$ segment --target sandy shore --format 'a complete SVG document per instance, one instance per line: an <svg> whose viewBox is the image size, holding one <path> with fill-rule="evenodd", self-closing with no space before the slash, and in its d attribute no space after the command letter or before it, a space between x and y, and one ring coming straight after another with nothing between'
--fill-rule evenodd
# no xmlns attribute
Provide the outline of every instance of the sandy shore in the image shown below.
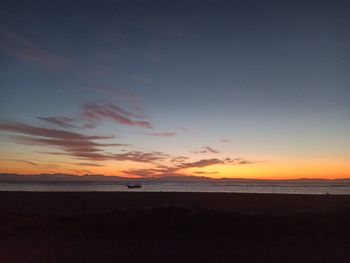
<svg viewBox="0 0 350 263"><path fill-rule="evenodd" d="M140 192L120 193L47 193L19 192L0 192L0 262L229 262L350 262L350 196L255 194L195 193L144 193Z"/></svg>

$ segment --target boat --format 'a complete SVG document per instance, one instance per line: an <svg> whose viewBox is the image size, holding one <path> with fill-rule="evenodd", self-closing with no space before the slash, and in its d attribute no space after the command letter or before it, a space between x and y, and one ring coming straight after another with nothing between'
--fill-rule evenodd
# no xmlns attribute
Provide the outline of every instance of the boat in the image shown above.
<svg viewBox="0 0 350 263"><path fill-rule="evenodd" d="M142 185L138 184L129 184L125 185L130 189L133 189L142 188Z"/></svg>

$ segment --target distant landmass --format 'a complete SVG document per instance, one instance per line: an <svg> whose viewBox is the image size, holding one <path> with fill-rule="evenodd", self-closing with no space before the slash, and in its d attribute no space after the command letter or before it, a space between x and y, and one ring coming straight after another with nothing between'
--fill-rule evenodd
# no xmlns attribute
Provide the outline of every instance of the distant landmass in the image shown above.
<svg viewBox="0 0 350 263"><path fill-rule="evenodd" d="M323 181L335 181L350 182L350 178L333 179L313 178L308 178L288 179L282 180L260 179L236 178L213 178L202 176L172 176L158 177L136 178L132 178L117 176L108 176L96 174L93 175L89 174L84 175L64 174L34 174L28 175L22 174L0 173L0 182L21 181L183 181L194 181L218 181L222 182L226 181L231 182L258 181L256 182L266 181L270 182L289 181L291 182L296 181L310 182Z"/></svg>

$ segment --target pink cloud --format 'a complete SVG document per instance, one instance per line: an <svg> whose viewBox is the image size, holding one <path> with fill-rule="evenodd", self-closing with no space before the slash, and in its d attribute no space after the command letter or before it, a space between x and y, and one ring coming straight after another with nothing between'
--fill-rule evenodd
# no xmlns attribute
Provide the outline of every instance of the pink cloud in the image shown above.
<svg viewBox="0 0 350 263"><path fill-rule="evenodd" d="M208 153L212 153L216 154L220 152L219 151L212 148L208 146L206 146L202 148L202 150L193 151L193 153L199 154Z"/></svg>
<svg viewBox="0 0 350 263"><path fill-rule="evenodd" d="M215 159L204 159L194 162L182 163L176 166L180 169L189 168L199 168L213 165L218 164L222 164L226 163L222 160L214 158Z"/></svg>
<svg viewBox="0 0 350 263"><path fill-rule="evenodd" d="M12 57L20 61L31 64L35 64L46 68L55 69L63 68L69 64L69 60L65 58L55 55L48 51L44 49L38 47L33 44L26 39L11 31L7 29L0 28L0 36L2 40L0 43L0 50Z"/></svg>
<svg viewBox="0 0 350 263"><path fill-rule="evenodd" d="M75 165L84 166L98 167L102 167L106 165L94 163L75 163Z"/></svg>
<svg viewBox="0 0 350 263"><path fill-rule="evenodd" d="M143 120L142 121L143 116L129 112L116 105L106 103L104 104L100 104L93 102L86 102L83 107L83 117L88 120L93 121L101 121L105 119L111 120L117 123L129 126L136 126L144 128L148 128L149 129L154 127L149 121ZM140 118L141 120L136 120Z"/></svg>
<svg viewBox="0 0 350 263"><path fill-rule="evenodd" d="M113 136L92 136L84 135L79 133L61 130L33 126L22 123L11 121L0 122L0 130L5 131L24 134L28 135L39 136L49 138L63 139L76 140L89 140L110 139L115 137Z"/></svg>
<svg viewBox="0 0 350 263"><path fill-rule="evenodd" d="M177 132L150 132L146 133L142 133L142 134L151 136L166 137L171 137L177 135Z"/></svg>
<svg viewBox="0 0 350 263"><path fill-rule="evenodd" d="M127 146L126 144L110 143L99 143L94 141L97 140L108 139L115 138L112 136L90 136L74 132L38 127L16 122L0 122L0 130L18 134L17 136L12 136L18 143L31 145L52 147L64 151L62 152L45 152L46 154L61 155L69 155L81 159L86 159L96 161L108 160L123 161L130 161L148 163L152 163L157 161L161 161L169 157L169 155L161 152L151 151L153 152L132 151L120 153L106 153L104 150L105 147L118 146Z"/></svg>
<svg viewBox="0 0 350 263"><path fill-rule="evenodd" d="M217 171L211 172L197 171L193 172L196 174L206 175L217 174L219 173Z"/></svg>
<svg viewBox="0 0 350 263"><path fill-rule="evenodd" d="M172 164L173 163L176 164L180 163L184 163L185 161L189 159L189 157L185 156L178 156L171 159Z"/></svg>
<svg viewBox="0 0 350 263"><path fill-rule="evenodd" d="M54 148L58 150L53 152L44 152L45 154L62 155L70 156L76 159L85 160L85 162L78 163L77 165L96 166L101 166L93 162L98 161L110 160L117 161L130 161L144 163L157 164L156 168L150 169L146 174L146 170L140 171L130 170L130 173L134 172L140 175L143 174L149 176L153 174L158 176L171 175L178 175L178 171L182 169L197 168L201 168L218 164L239 165L252 164L257 162L250 161L240 157L236 158L228 158L220 159L216 158L208 159L202 159L197 161L189 162L189 158L185 156L172 156L163 152L153 151L143 152L145 151L126 151L122 149L117 153L111 153L104 150L108 147L114 147L127 146L126 144L114 143L104 143L100 141L103 140L115 138L114 136L88 135L80 133L57 129L40 127L12 121L0 121L0 131L15 133L11 137L15 139L17 143L39 146L44 146ZM171 165L159 165L159 163L169 159ZM205 147L204 150L217 153L218 152L209 147ZM28 164L35 165L35 163L27 162Z"/></svg>
<svg viewBox="0 0 350 263"><path fill-rule="evenodd" d="M133 161L138 162L151 163L157 161L161 161L170 156L161 152L146 152L136 151L132 151L130 152L123 153L119 154L116 154L110 155L110 159L116 160L119 161Z"/></svg>
<svg viewBox="0 0 350 263"><path fill-rule="evenodd" d="M93 140L111 139L115 136L90 136L79 133L55 129L43 128L16 122L0 122L0 130L13 133L19 134L21 135L13 136L18 143L33 145L53 147L64 151L64 153L77 157L103 160L107 158L103 153L102 148L110 146L126 146L123 144L108 144L98 143Z"/></svg>
<svg viewBox="0 0 350 263"><path fill-rule="evenodd" d="M78 121L72 118L61 116L57 116L55 117L39 117L37 118L45 122L62 128L78 128L76 125L77 122Z"/></svg>
<svg viewBox="0 0 350 263"><path fill-rule="evenodd" d="M132 176L145 177L143 178L150 177L179 176L186 176L186 174L178 171L184 169L197 168L201 168L218 164L225 165L225 164L236 165L252 164L257 163L241 158L234 158L216 159L218 158L210 159L202 159L198 161L190 162L185 162L190 158L183 156L174 157L171 161L174 164L171 166L163 165L159 165L155 168L147 169L131 169L123 172L124 174ZM194 171L193 174L203 175L218 174L218 172Z"/></svg>
<svg viewBox="0 0 350 263"><path fill-rule="evenodd" d="M236 158L226 158L224 159L225 163L230 164L238 165L251 164L257 163L259 161L250 161L240 157Z"/></svg>

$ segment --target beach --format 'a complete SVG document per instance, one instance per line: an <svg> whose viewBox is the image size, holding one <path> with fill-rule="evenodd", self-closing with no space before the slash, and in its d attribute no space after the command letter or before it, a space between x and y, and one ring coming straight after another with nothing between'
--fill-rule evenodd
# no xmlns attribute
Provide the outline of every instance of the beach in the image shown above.
<svg viewBox="0 0 350 263"><path fill-rule="evenodd" d="M208 193L132 192L55 192L0 192L0 262L345 262L350 262L350 195L308 195L262 194Z"/></svg>

